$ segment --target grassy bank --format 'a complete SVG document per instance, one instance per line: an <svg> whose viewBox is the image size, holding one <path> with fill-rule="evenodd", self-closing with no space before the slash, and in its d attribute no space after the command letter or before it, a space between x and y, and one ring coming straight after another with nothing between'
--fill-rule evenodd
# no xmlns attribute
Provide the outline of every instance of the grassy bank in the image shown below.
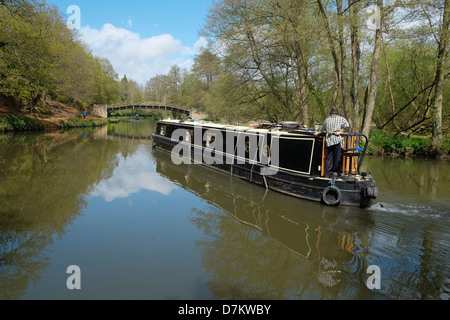
<svg viewBox="0 0 450 320"><path fill-rule="evenodd" d="M40 131L44 130L44 125L33 119L24 116L8 115L0 115L0 132L8 132L17 131L21 132L28 131Z"/></svg>
<svg viewBox="0 0 450 320"><path fill-rule="evenodd" d="M13 132L41 131L46 130L46 126L37 120L23 116L11 115L0 115L0 133ZM114 118L104 119L90 119L86 120L75 118L71 118L59 121L58 127L61 129L78 128L87 128L100 127L112 123L116 123L120 121L120 120Z"/></svg>
<svg viewBox="0 0 450 320"><path fill-rule="evenodd" d="M61 120L59 123L60 127L64 129L73 128L83 128L96 127L100 127L106 125L110 123L115 123L120 121L114 118L102 119L87 119L87 120L76 118L71 118L73 119Z"/></svg>
<svg viewBox="0 0 450 320"><path fill-rule="evenodd" d="M435 158L436 156L435 151L432 151L431 141L431 137L423 136L413 136L409 137L388 135L378 130L372 130L370 137L370 143L367 151L369 155L377 157L412 157ZM450 138L445 138L440 148L442 151L441 157L450 158Z"/></svg>

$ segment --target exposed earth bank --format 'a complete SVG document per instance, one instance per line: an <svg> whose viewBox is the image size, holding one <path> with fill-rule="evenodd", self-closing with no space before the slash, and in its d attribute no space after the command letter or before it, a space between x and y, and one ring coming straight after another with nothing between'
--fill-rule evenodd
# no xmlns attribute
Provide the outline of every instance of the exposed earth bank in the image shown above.
<svg viewBox="0 0 450 320"><path fill-rule="evenodd" d="M36 107L35 113L31 115L21 110L15 106L15 103L0 95L0 131L13 131L13 129L6 119L16 118L21 119L29 119L36 122L42 126L45 131L52 131L60 129L67 126L66 124L76 121L78 122L83 120L82 117L81 112L75 108L59 102L49 100L45 101L45 104ZM86 122L100 119L96 117L91 117L87 116Z"/></svg>

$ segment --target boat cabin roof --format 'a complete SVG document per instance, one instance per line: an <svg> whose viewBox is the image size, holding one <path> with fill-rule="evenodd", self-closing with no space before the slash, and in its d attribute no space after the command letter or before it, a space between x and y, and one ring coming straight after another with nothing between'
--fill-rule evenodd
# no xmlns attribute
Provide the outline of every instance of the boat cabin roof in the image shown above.
<svg viewBox="0 0 450 320"><path fill-rule="evenodd" d="M235 125L227 125L215 123L207 121L195 121L173 120L163 120L159 122L176 125L200 126L221 130L225 130L240 131L251 133L281 133L284 135L290 135L309 134L313 134L314 132L313 130L303 129L305 130L297 129L289 131L285 129L276 128L276 127L270 129L254 128L245 126Z"/></svg>
<svg viewBox="0 0 450 320"><path fill-rule="evenodd" d="M199 126L203 126L218 129L223 129L221 130L227 129L241 131L262 132L268 132L271 130L265 129L260 129L243 126L233 125L227 125L221 124L205 121L195 121L171 120L163 120L164 123L180 125L181 124L186 125Z"/></svg>

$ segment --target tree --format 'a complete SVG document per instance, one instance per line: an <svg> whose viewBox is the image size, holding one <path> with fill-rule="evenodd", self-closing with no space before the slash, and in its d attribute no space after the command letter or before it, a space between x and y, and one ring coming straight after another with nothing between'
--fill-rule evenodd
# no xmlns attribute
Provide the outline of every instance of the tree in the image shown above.
<svg viewBox="0 0 450 320"><path fill-rule="evenodd" d="M283 120L300 120L308 126L310 120L307 94L308 90L308 54L310 34L313 29L314 20L311 15L311 5L306 1L283 0L277 1L264 0L260 1L246 1L224 0L215 4L202 33L213 43L220 43L223 49L224 61L233 73L249 85L254 90L251 94L258 104L265 105L263 99L271 99L272 105L269 117L275 121Z"/></svg>
<svg viewBox="0 0 450 320"><path fill-rule="evenodd" d="M441 29L439 33L438 44L438 56L435 86L435 93L433 113L434 119L432 144L434 149L439 149L443 141L443 124L442 120L443 108L443 100L444 82L445 70L448 53L449 30L450 16L450 0L445 0L442 23Z"/></svg>
<svg viewBox="0 0 450 320"><path fill-rule="evenodd" d="M381 52L382 36L383 12L383 0L377 0L377 4L380 14L380 19L375 32L375 41L372 61L370 74L370 78L368 88L368 99L366 107L362 131L363 134L368 137L370 136L370 131L372 124L372 117L374 112L376 100L377 93L377 89L378 69L380 56Z"/></svg>
<svg viewBox="0 0 450 320"><path fill-rule="evenodd" d="M181 100L181 92L180 88L183 81L184 73L182 69L178 65L173 65L170 69L166 77L167 89L167 95L165 98L165 102L174 104L179 105Z"/></svg>
<svg viewBox="0 0 450 320"><path fill-rule="evenodd" d="M337 106L339 91L341 79L341 70L339 66L339 60L338 55L336 51L334 39L337 37L332 33L330 23L325 9L323 5L321 0L318 0L317 3L319 7L319 11L323 21L324 21L325 31L327 35L327 39L329 46L334 65L334 88L333 101L335 106ZM337 7L341 6L340 0Z"/></svg>
<svg viewBox="0 0 450 320"><path fill-rule="evenodd" d="M207 87L204 82L197 77L195 71L186 75L181 86L181 105L192 109L196 109L200 111L206 111L206 97L211 86ZM216 78L213 84L218 80Z"/></svg>
<svg viewBox="0 0 450 320"><path fill-rule="evenodd" d="M119 85L119 89L121 100L124 104L130 104L130 94L129 89L128 80L126 75L124 75L121 80Z"/></svg>
<svg viewBox="0 0 450 320"><path fill-rule="evenodd" d="M120 99L118 80L118 75L115 71L110 61L104 58L95 58L96 70L95 79L96 91L94 98L94 103L101 104L113 104L119 101Z"/></svg>
<svg viewBox="0 0 450 320"><path fill-rule="evenodd" d="M117 84L116 76L109 62L96 59L79 40L76 31L68 29L64 19L56 6L49 6L44 1L21 0L17 1L0 1L0 93L14 98L21 101L28 111L35 112L38 104L44 104L46 98L56 99L69 104L82 107L92 103L103 103L112 101L117 98L116 88Z"/></svg>
<svg viewBox="0 0 450 320"><path fill-rule="evenodd" d="M58 61L54 51L52 51L57 43L55 37L60 27L58 23L59 16L56 10L42 5L24 1L15 2L4 1L0 7L0 19L1 25L0 41L4 44L0 51L0 88L3 95L13 96L29 104L32 110L45 93L54 90L55 74L51 72ZM67 37L64 33L61 37Z"/></svg>
<svg viewBox="0 0 450 320"><path fill-rule="evenodd" d="M317 123L326 117L331 105L341 106L352 127L368 136L373 125L393 134L432 133L433 129L431 122L435 122L435 128L441 128L445 131L448 115L445 110L446 88L449 75L446 57L448 53L448 14L443 9L448 0L430 1L403 0L390 2L362 0L305 1L281 0L216 0L213 5L202 33L209 40L211 52L221 57L222 73L214 80L205 82L216 91L220 87L232 88L231 83L238 83L246 89L239 93L247 95L244 100L257 110L258 116L275 122L286 119L298 120L307 125L313 121ZM219 94L215 98L216 106L221 105L218 100ZM205 99L207 109L212 99ZM433 51L440 53L433 58ZM442 136L435 130L435 136ZM215 85L221 80L222 86Z"/></svg>
<svg viewBox="0 0 450 320"><path fill-rule="evenodd" d="M353 82L352 86L353 110L353 126L356 131L359 131L360 127L360 105L359 90L360 86L359 82L360 78L360 67L361 51L360 47L359 26L359 17L358 13L360 9L359 2L358 0L349 0L350 16L351 43L352 69Z"/></svg>
<svg viewBox="0 0 450 320"><path fill-rule="evenodd" d="M123 104L130 106L134 106L139 103L143 102L143 91L141 87L137 82L133 80L129 80L125 74L119 84L119 87L120 99Z"/></svg>
<svg viewBox="0 0 450 320"><path fill-rule="evenodd" d="M192 70L196 77L198 79L202 81L206 84L206 91L210 87L220 74L221 72L221 68L220 64L221 62L219 57L207 49L203 49L200 54L195 57L194 61L194 65Z"/></svg>
<svg viewBox="0 0 450 320"><path fill-rule="evenodd" d="M146 100L154 102L163 103L165 99L167 93L166 90L167 90L166 85L166 76L164 75L158 75L148 80L145 86L144 94Z"/></svg>
<svg viewBox="0 0 450 320"><path fill-rule="evenodd" d="M397 39L389 45L383 44L383 52L384 58L380 62L380 83L379 88L381 93L377 99L378 110L374 120L378 128L391 133L408 135L416 132L431 133L431 113L436 64L435 49L428 37L420 37L416 34L413 40Z"/></svg>

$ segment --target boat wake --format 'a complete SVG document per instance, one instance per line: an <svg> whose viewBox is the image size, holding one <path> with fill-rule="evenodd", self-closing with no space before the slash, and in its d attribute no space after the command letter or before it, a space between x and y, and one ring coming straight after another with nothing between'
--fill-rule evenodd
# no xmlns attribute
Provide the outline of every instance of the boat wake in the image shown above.
<svg viewBox="0 0 450 320"><path fill-rule="evenodd" d="M427 218L439 218L445 216L449 214L449 212L445 210L442 210L438 208L426 205L418 204L394 204L379 202L371 206L369 210L374 211L378 211L390 213L394 213L403 214L411 216L417 216Z"/></svg>

